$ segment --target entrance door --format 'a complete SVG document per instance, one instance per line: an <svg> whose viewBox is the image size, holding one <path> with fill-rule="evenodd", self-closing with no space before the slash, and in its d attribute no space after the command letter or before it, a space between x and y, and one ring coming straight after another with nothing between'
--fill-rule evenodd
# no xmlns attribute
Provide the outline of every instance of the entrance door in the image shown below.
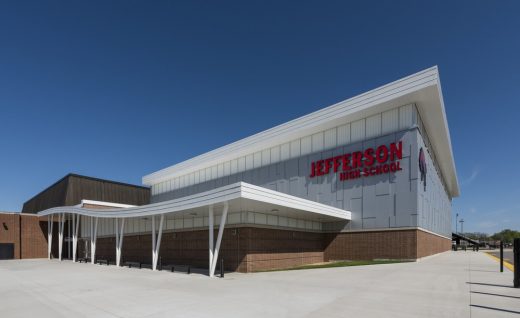
<svg viewBox="0 0 520 318"><path fill-rule="evenodd" d="M0 243L0 260L14 259L14 243Z"/></svg>

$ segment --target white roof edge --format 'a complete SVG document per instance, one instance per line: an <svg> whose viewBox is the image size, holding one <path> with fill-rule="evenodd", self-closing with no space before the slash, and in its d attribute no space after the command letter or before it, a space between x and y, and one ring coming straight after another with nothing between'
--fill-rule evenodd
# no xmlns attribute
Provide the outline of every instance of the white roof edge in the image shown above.
<svg viewBox="0 0 520 318"><path fill-rule="evenodd" d="M147 175L142 178L143 184L150 185L203 168L211 166L217 162L227 160L223 157L238 157L270 146L268 142L276 135L276 144L286 142L283 137L288 136L289 141L306 135L306 130L335 119L339 116L351 115L355 112L371 107L383 102L389 98L394 99L401 94L408 94L411 89L419 89L437 84L437 66L432 67L356 96L319 110L237 141L160 170Z"/></svg>
<svg viewBox="0 0 520 318"><path fill-rule="evenodd" d="M444 102L441 83L439 73L437 69L437 83L439 98L441 105L443 119L445 127L446 135L449 151L451 158L451 166L450 164L452 170L451 175L453 179L454 177L453 183L450 188L451 188L451 193L453 197L458 197L460 194L460 189L454 157L451 139L447 117Z"/></svg>
<svg viewBox="0 0 520 318"><path fill-rule="evenodd" d="M319 214L339 219L347 220L351 220L351 212L323 204L289 195L272 190L242 182L238 182L233 184L214 189L204 192L176 199L152 204L127 208L105 209L101 210L84 208L73 206L56 207L38 212L38 216L44 216L61 213L69 213L106 218L140 217L185 211L194 208L223 203L230 200L243 198L277 205Z"/></svg>
<svg viewBox="0 0 520 318"><path fill-rule="evenodd" d="M318 128L329 124L340 119L357 114L398 99L403 96L415 93L433 87L437 88L438 95L435 102L440 108L442 119L445 130L439 138L444 139L437 148L443 147L449 154L448 162L438 162L442 173L447 182L448 190L453 197L459 196L459 189L448 126L439 77L438 67L434 66L429 68L327 107L274 127L221 147L144 176L141 181L148 186L180 176L230 160L311 134Z"/></svg>
<svg viewBox="0 0 520 318"><path fill-rule="evenodd" d="M109 207L126 208L135 207L135 205L122 204L118 203L102 201L92 200L82 199L80 205L79 204L80 207L85 204L97 205Z"/></svg>

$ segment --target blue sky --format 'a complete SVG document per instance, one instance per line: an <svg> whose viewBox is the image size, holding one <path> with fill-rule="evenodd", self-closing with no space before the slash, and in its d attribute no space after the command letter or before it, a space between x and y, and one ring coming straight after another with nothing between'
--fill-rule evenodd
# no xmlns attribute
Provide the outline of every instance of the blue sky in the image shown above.
<svg viewBox="0 0 520 318"><path fill-rule="evenodd" d="M24 201L69 172L139 184L143 175L337 102L434 65L439 66L462 196L454 200L453 207L465 220L464 231L494 232L505 228L520 229L520 182L516 163L520 155L517 125L520 114L520 25L518 1L379 1L339 2L307 1L235 1L187 1L183 3L155 1L16 1L0 3L0 210L19 211Z"/></svg>

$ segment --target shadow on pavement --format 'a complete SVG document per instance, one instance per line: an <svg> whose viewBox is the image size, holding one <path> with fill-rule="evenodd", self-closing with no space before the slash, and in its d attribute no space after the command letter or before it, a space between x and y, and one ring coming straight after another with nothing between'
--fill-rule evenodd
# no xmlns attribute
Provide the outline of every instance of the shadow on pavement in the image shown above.
<svg viewBox="0 0 520 318"><path fill-rule="evenodd" d="M474 291L471 291L471 293L473 293L487 295L497 296L511 298L520 299L520 297L516 296L505 295L490 293Z"/></svg>
<svg viewBox="0 0 520 318"><path fill-rule="evenodd" d="M520 314L520 312L519 311L515 311L503 309L492 307L477 305L469 305L472 307L482 308L491 310L495 310L505 312L511 313Z"/></svg>
<svg viewBox="0 0 520 318"><path fill-rule="evenodd" d="M513 286L503 285L494 284L484 283L468 282L466 282L467 284L478 285L490 286L497 287L514 288Z"/></svg>

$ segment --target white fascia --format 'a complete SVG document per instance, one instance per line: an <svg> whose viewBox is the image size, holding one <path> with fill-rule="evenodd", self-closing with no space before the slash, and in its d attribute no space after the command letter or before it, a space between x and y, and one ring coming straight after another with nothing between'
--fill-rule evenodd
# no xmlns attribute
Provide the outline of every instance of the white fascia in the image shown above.
<svg viewBox="0 0 520 318"><path fill-rule="evenodd" d="M122 208L126 208L135 207L135 205L122 204L118 203L108 202L102 201L90 200L82 199L80 204L75 206L83 207L84 203L85 204L97 205L107 207Z"/></svg>

